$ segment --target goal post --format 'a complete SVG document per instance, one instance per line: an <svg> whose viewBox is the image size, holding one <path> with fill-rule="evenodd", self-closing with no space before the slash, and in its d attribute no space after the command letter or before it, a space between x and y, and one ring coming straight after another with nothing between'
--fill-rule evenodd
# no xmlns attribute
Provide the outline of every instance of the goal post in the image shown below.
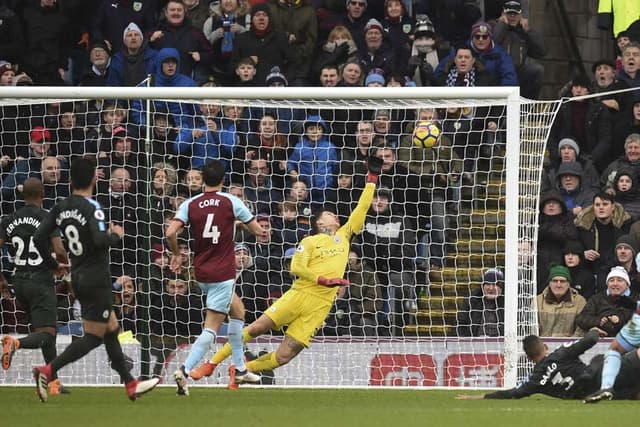
<svg viewBox="0 0 640 427"><path fill-rule="evenodd" d="M407 174L392 176L387 182L405 184L401 191L388 185L389 212L401 212L388 223L402 228L402 241L381 232L380 219L371 220L364 232L385 243L373 244L364 236L354 238L355 253L371 270L373 283L353 286L344 300L339 299L313 344L290 364L275 371L276 385L343 387L378 386L512 387L527 373L519 343L524 335L537 332L535 258L539 186L546 141L560 102L531 102L520 98L518 87L462 88L257 88L59 87L0 87L0 108L43 105L44 109L32 108L35 119L29 125L41 122L48 131L59 134L60 120L47 120L47 105L64 102L78 103L93 100L145 100L138 111L129 106L128 117L147 117L136 123L141 151L135 179L137 231L118 262L124 267L148 271L136 309L139 339L124 345L137 373L169 375L182 362L200 327L198 295L188 295L185 326L180 319L153 319L166 313L165 285L171 278L160 273L158 289L148 283L154 279L150 259L159 253L151 243L170 210L151 205L156 166L151 115L159 105L177 105L181 112L174 119L175 144L198 133L191 130L202 105L242 106L246 129L234 121L234 141L242 145L256 133L255 127L267 110L294 111L284 126L289 153L302 137L305 119L318 113L327 123L325 131L341 156L357 142L358 122L371 123L375 134L378 113L385 111L391 117L387 138L399 166L407 165ZM490 336L467 337L458 332L458 314L472 293L480 288L484 272L495 267L504 272L504 318L500 336L491 336L490 327L480 327ZM265 273L264 289L246 298L254 312L277 298L285 280L287 244L282 244L262 270L252 242L239 239L254 260L252 280ZM442 140L451 140L451 145L433 147L434 154L419 154L411 142L411 131L422 109L432 109L442 127ZM115 374L96 365L105 358L100 349L97 356L60 372L66 383L114 384ZM42 357L35 351L18 351L13 366L0 384L21 384L29 382L28 368ZM227 162L230 181L249 175L248 157L239 159L224 154L223 118L216 116L218 157ZM293 183L287 175L281 177L282 188L272 188L270 225L280 233L274 220ZM246 345L251 353L275 349L283 335L276 333ZM357 175L361 160L342 157L335 175L353 173L354 187L362 182ZM175 155L178 179L187 174L182 165L195 168L200 155L192 151ZM1 332L20 334L26 330L15 315L13 325L4 311ZM76 111L83 129L100 126L91 115L101 115L101 111ZM31 130L14 126L19 119L4 116L2 132L28 135ZM178 338L149 337L161 321ZM310 206L315 206L313 197L324 198L328 191L315 193L314 178L309 176ZM300 239L308 229L309 211L297 213L307 228L293 230ZM420 166L429 155L438 171L420 173ZM226 372L222 370L203 384L223 384ZM3 202L4 214L20 204L16 201ZM97 196L106 197L113 192L106 182ZM262 200L249 200L258 215ZM59 334L59 343L65 343L66 333ZM154 373L153 362L163 370ZM206 141L203 150L215 143Z"/></svg>

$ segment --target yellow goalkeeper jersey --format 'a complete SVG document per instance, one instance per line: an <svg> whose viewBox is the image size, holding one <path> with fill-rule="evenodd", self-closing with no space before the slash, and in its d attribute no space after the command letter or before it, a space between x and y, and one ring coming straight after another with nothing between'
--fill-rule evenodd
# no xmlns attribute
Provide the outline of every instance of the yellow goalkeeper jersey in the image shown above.
<svg viewBox="0 0 640 427"><path fill-rule="evenodd" d="M327 278L343 278L348 260L351 237L362 230L368 209L371 205L376 184L367 183L360 197L356 207L345 224L337 230L336 234L332 236L321 233L302 239L297 248L291 263L291 273L296 276L292 289L309 293L330 301L334 300L339 287L328 287L316 284L318 277L323 276Z"/></svg>

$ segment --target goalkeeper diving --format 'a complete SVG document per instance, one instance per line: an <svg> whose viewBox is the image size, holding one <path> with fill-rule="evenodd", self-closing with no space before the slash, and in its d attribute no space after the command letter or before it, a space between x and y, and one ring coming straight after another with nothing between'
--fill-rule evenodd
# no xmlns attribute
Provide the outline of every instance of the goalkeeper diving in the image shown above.
<svg viewBox="0 0 640 427"><path fill-rule="evenodd" d="M291 262L291 273L296 277L290 290L269 307L260 317L243 330L243 342L245 343L271 330L278 330L288 324L284 339L275 351L265 354L247 363L246 368L252 372L269 371L288 363L310 344L312 339L324 322L335 300L338 289L342 286L348 286L349 282L343 278L348 260L351 238L362 230L367 212L372 202L375 188L382 165L382 159L370 155L367 162L368 173L367 182L355 208L345 224L341 226L337 215L329 210L322 210L316 213L314 228L316 234L303 238L298 245ZM232 354L231 346L228 342L213 356L212 360L191 371L190 376L195 380L212 374L216 366Z"/></svg>

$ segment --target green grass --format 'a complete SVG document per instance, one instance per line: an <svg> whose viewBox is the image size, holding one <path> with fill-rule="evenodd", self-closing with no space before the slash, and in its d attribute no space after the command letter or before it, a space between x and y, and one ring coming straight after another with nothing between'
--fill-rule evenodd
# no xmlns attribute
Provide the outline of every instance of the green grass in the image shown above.
<svg viewBox="0 0 640 427"><path fill-rule="evenodd" d="M401 427L412 426L506 426L619 427L637 425L638 402L621 401L605 402L594 405L585 405L577 401L564 401L541 397L536 397L519 400L454 400L457 391L366 390L241 389L233 392L225 389L192 388L190 397L177 397L173 388L162 387L143 397L135 403L129 402L122 388L74 388L71 395L49 397L49 403L43 404L38 401L33 388L0 387L0 426L32 426L63 427L82 426L90 427L161 426L185 427L234 426L297 426L348 427L371 426Z"/></svg>

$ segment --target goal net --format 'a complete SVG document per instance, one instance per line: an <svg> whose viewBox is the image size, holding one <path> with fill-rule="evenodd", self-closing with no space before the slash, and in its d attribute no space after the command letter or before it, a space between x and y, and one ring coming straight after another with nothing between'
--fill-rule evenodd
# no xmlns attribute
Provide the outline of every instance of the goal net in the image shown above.
<svg viewBox="0 0 640 427"><path fill-rule="evenodd" d="M123 226L126 234L120 246L110 249L115 309L122 329L121 341L135 374L164 376L169 381L202 328L204 300L194 278L189 229L179 239L184 264L181 275L170 274L164 230L180 203L203 190L200 169L209 159L222 159L227 171L225 190L242 199L271 235L259 240L238 230L236 234L237 293L245 304L247 324L256 319L291 286L290 259L298 242L311 232L311 216L319 207L334 209L343 223L354 209L365 182L367 155L383 157L383 171L362 232L353 238L346 275L352 286L341 290L330 313L310 346L289 364L263 376L265 384L342 387L408 386L485 387L513 386L527 371L520 349L521 337L537 332L535 258L539 183L547 136L559 103L531 103L520 99L516 88L406 88L360 89L289 88L0 88L2 155L2 216L22 207L21 184L29 175L41 178L45 185L45 209L69 194L68 169L73 156L92 156L99 166L96 198L110 221ZM64 384L118 384L117 375L111 371L102 348L59 372ZM79 309L63 278L58 281L58 350L82 332ZM0 377L0 384L29 384L31 366L41 363L42 355L36 350L18 350L11 368ZM2 297L2 334L27 334L29 321L14 295ZM287 328L247 343L248 359L277 348ZM440 136L433 147L418 147L413 132L417 122L436 123ZM223 364L201 384L226 384L228 365ZM12 262L4 247L1 268L11 284ZM496 283L489 298L480 298L482 283ZM225 342L225 326L208 357Z"/></svg>

